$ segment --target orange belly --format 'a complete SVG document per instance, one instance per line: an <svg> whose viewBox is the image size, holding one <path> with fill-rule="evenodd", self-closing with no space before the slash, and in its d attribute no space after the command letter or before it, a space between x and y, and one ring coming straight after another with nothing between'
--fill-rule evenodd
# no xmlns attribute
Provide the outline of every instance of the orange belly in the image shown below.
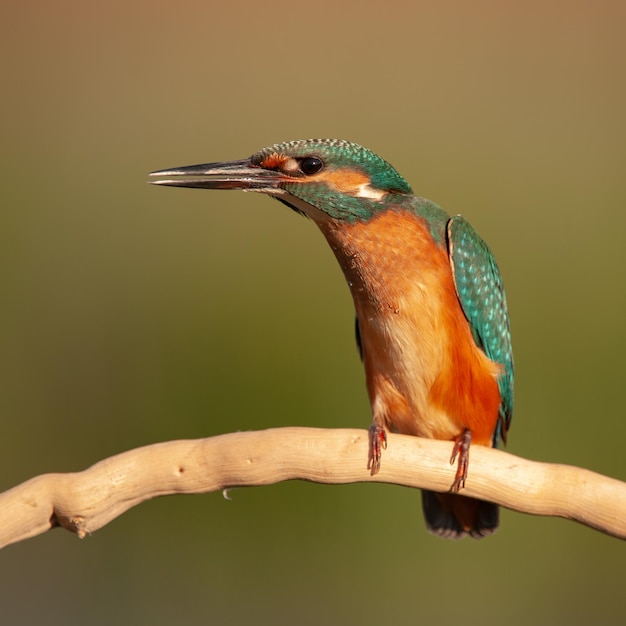
<svg viewBox="0 0 626 626"><path fill-rule="evenodd" d="M466 429L471 430L473 442L490 446L497 422L500 398L497 380L501 367L489 359L476 344L459 302L445 244L436 244L424 220L409 212L390 210L367 222L348 225L331 222L320 225L341 265L353 295L359 323L368 391L376 424L395 432L451 441Z"/></svg>

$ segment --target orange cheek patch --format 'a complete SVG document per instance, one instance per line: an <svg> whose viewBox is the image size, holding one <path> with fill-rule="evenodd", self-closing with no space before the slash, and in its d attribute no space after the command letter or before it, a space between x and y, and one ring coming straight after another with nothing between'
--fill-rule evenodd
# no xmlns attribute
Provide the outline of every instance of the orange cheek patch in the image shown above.
<svg viewBox="0 0 626 626"><path fill-rule="evenodd" d="M340 168L338 169L325 171L316 176L310 178L327 184L330 188L335 190L340 193L351 195L360 195L360 191L363 185L368 185L372 182L367 175L360 171L347 168Z"/></svg>

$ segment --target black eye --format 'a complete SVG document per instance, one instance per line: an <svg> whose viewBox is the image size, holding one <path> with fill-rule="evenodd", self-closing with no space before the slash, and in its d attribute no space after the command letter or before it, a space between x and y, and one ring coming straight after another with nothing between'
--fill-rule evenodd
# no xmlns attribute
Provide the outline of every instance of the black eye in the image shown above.
<svg viewBox="0 0 626 626"><path fill-rule="evenodd" d="M318 173L322 169L324 165L321 159L317 157L307 157L302 159L301 159L299 163L300 169L305 175L312 175Z"/></svg>

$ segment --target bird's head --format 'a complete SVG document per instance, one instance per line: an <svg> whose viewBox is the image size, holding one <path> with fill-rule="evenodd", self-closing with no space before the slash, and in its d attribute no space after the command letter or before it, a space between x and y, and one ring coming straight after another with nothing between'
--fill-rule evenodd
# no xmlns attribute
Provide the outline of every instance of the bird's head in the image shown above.
<svg viewBox="0 0 626 626"><path fill-rule="evenodd" d="M318 221L328 218L339 221L352 222L369 219L399 195L413 194L410 186L390 164L369 150L357 144L342 140L330 139L313 139L285 142L264 148L249 158L237 161L212 163L175 168L154 172L150 175L159 178L152 183L161 185L213 189L236 189L259 192L275 197L292 208Z"/></svg>

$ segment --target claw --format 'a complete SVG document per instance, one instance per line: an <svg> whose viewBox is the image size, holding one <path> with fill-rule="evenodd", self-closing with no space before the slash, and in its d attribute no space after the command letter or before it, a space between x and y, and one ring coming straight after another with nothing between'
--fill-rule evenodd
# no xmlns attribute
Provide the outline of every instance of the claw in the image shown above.
<svg viewBox="0 0 626 626"><path fill-rule="evenodd" d="M375 475L380 470L381 462L382 450L387 448L387 436L385 430L376 424L372 424L369 429L369 455L367 468L371 471L371 475Z"/></svg>
<svg viewBox="0 0 626 626"><path fill-rule="evenodd" d="M472 437L470 429L465 429L463 433L456 438L449 464L453 465L456 461L458 455L458 463L455 478L449 492L456 493L465 486L468 470L469 460L469 451Z"/></svg>

